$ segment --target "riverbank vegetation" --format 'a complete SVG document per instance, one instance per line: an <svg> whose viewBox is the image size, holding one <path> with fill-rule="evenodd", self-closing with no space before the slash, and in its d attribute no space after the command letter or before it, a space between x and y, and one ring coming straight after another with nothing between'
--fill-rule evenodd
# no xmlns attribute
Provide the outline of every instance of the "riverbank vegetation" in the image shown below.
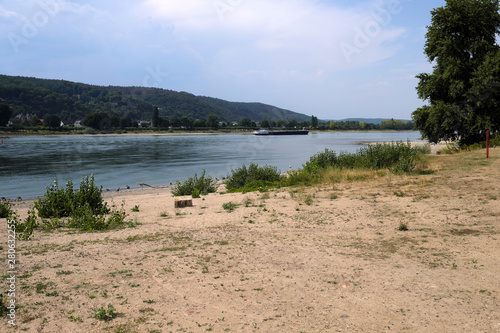
<svg viewBox="0 0 500 333"><path fill-rule="evenodd" d="M199 178L196 174L191 178L184 182L177 181L175 186L172 190L172 194L175 196L179 196L190 195L194 198L198 198L201 195L205 195L216 192L215 180L214 180L209 176L205 176L205 170L204 170Z"/></svg>
<svg viewBox="0 0 500 333"><path fill-rule="evenodd" d="M19 239L28 240L35 229L51 230L64 227L78 229L85 231L94 231L109 230L119 228L126 226L126 220L127 215L122 206L119 210L114 204L110 209L107 205L102 196L102 186L99 187L95 184L93 175L83 177L78 189L74 190L72 180L68 181L65 188L60 188L56 178L52 184L48 185L44 197L38 198L30 208L28 212L28 216L23 222L18 216L17 212L13 210L9 201L0 203L0 216L16 222L16 235Z"/></svg>
<svg viewBox="0 0 500 333"><path fill-rule="evenodd" d="M260 166L252 163L248 168L244 165L232 171L225 182L228 192L246 192L291 186L306 186L319 183L327 179L334 179L333 174L342 174L344 170L358 170L362 172L369 170L373 171L386 169L395 174L408 174L414 172L418 165L418 172L425 173L426 162L423 156L430 153L429 145L412 147L410 143L397 142L372 145L358 149L356 153L337 152L328 149L311 157L308 161L303 164L303 168L282 174L275 166Z"/></svg>

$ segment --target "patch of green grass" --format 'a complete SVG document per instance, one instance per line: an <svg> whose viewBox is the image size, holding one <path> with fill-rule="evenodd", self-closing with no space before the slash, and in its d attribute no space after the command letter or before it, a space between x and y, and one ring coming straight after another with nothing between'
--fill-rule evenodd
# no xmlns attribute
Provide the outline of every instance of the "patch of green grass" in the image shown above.
<svg viewBox="0 0 500 333"><path fill-rule="evenodd" d="M229 203L224 203L222 206L223 209L229 212L231 212L235 210L239 205L232 202L227 202Z"/></svg>
<svg viewBox="0 0 500 333"><path fill-rule="evenodd" d="M138 205L136 205L130 210L133 212L139 212L140 210Z"/></svg>

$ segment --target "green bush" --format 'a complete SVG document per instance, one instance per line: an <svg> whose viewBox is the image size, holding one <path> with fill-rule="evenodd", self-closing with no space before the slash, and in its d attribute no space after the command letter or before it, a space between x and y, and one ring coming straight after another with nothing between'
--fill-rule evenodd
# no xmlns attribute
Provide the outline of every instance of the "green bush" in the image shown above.
<svg viewBox="0 0 500 333"><path fill-rule="evenodd" d="M172 190L172 194L175 196L191 195L194 197L199 197L200 194L205 195L216 192L215 181L209 176L205 176L205 169L202 174L199 178L196 173L193 178L190 178L186 181L182 183L177 180L176 185Z"/></svg>
<svg viewBox="0 0 500 333"><path fill-rule="evenodd" d="M35 211L33 207L29 207L31 208L28 211L28 216L25 220L23 224L17 223L16 228L17 230L17 225L19 225L22 230L22 233L16 233L19 239L24 240L29 240L31 237L33 233L34 229L36 229L39 225Z"/></svg>
<svg viewBox="0 0 500 333"><path fill-rule="evenodd" d="M227 177L226 184L226 188L230 191L245 189L249 191L258 190L262 190L268 187L274 187L279 186L279 182L285 179L277 169L277 167L267 165L263 167L259 167L256 163L251 163L248 168L244 165L236 170L232 170L232 174Z"/></svg>
<svg viewBox="0 0 500 333"><path fill-rule="evenodd" d="M34 203L40 217L44 218L59 217L68 217L72 215L78 210L87 204L94 214L104 214L110 212L103 200L102 195L102 187L97 187L94 182L94 177L92 174L91 177L85 176L80 183L80 188L74 192L72 180L67 181L66 188L59 188L56 178L52 185L46 187L46 192L43 198L40 198Z"/></svg>
<svg viewBox="0 0 500 333"><path fill-rule="evenodd" d="M402 142L393 143L389 144L388 143L372 145L358 149L356 153L349 153L341 152L337 155L334 151L327 149L323 152L314 155L303 166L305 172L313 174L317 173L327 168L346 169L371 169L376 170L386 168L393 168L407 172L412 171L415 166L415 155L424 153L429 148L412 148L410 143L405 144Z"/></svg>
<svg viewBox="0 0 500 333"><path fill-rule="evenodd" d="M72 214L69 222L67 227L81 229L87 231L98 230L102 230L106 229L106 217L103 215L94 215L93 211L88 203L75 209Z"/></svg>
<svg viewBox="0 0 500 333"><path fill-rule="evenodd" d="M75 207L79 207L88 203L94 214L105 214L109 212L109 209L104 201L102 197L102 186L98 187L95 185L93 173L90 177L86 176L82 179L79 189L75 192L74 197L74 203Z"/></svg>
<svg viewBox="0 0 500 333"><path fill-rule="evenodd" d="M66 188L59 188L57 179L57 177L51 185L47 185L45 194L42 200L40 197L34 204L38 211L38 215L43 218L56 217L66 217L70 215L74 209L74 197L73 184L71 180L67 181Z"/></svg>
<svg viewBox="0 0 500 333"><path fill-rule="evenodd" d="M79 206L72 214L67 227L81 229L85 231L93 231L108 230L120 228L124 226L126 216L127 216L124 209L116 210L112 211L110 216L106 219L106 215L101 213L102 214L95 214L91 207L89 203L85 203L83 206Z"/></svg>
<svg viewBox="0 0 500 333"><path fill-rule="evenodd" d="M0 202L0 218L7 218L11 216L13 212L11 206L10 201L4 201Z"/></svg>

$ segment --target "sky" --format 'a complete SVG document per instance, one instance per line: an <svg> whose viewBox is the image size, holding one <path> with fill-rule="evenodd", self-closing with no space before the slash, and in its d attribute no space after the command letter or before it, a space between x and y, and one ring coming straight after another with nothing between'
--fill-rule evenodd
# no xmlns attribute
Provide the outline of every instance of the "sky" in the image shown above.
<svg viewBox="0 0 500 333"><path fill-rule="evenodd" d="M0 74L67 80L97 85L141 86L161 88L241 102L260 102L325 119L341 119L353 117L411 119L411 113L426 102L418 99L415 88L418 82L414 75L433 70L423 52L426 28L430 23L432 9L445 5L445 0L133 0L0 0Z"/></svg>

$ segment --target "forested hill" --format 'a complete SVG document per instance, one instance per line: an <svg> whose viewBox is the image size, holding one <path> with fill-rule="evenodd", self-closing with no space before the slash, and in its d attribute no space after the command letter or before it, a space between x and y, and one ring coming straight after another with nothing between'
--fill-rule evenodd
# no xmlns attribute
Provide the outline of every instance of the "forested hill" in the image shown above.
<svg viewBox="0 0 500 333"><path fill-rule="evenodd" d="M0 103L7 103L13 112L13 116L20 114L36 114L38 118L43 118L47 114L56 114L64 121L70 121L81 120L88 114L98 111L103 111L111 115L139 120L151 119L154 107L158 107L160 117L171 118L186 116L193 120L205 118L210 114L216 114L221 121L238 121L245 117L255 121L284 119L288 120L295 119L299 122L311 120L310 116L297 113L260 103L252 103L230 102L214 98L197 96L189 93L155 88L135 87L98 86L61 80L56 80L0 75Z"/></svg>

